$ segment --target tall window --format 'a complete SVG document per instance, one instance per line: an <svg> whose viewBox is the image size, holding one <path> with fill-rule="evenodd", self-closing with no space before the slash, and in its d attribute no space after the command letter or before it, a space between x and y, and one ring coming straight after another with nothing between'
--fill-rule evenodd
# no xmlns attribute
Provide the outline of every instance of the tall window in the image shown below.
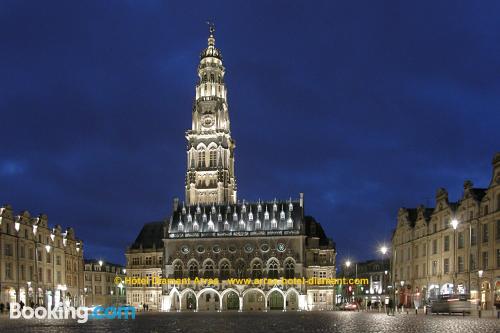
<svg viewBox="0 0 500 333"><path fill-rule="evenodd" d="M450 245L450 240L449 236L445 236L444 239L444 249L445 253L447 251L449 251Z"/></svg>
<svg viewBox="0 0 500 333"><path fill-rule="evenodd" d="M477 237L476 228L471 228L471 245L473 245L473 246L477 244Z"/></svg>
<svg viewBox="0 0 500 333"><path fill-rule="evenodd" d="M253 279L262 278L262 268L260 263L257 262L252 265L252 277Z"/></svg>
<svg viewBox="0 0 500 333"><path fill-rule="evenodd" d="M205 151L203 150L199 150L198 155L198 163L199 167L205 167L206 163L205 162Z"/></svg>
<svg viewBox="0 0 500 333"><path fill-rule="evenodd" d="M217 154L217 152L214 148L210 150L209 155L210 167L215 167L217 162L216 160Z"/></svg>
<svg viewBox="0 0 500 333"><path fill-rule="evenodd" d="M229 264L226 262L224 262L220 267L220 276L221 280L227 280L229 278L230 272Z"/></svg>
<svg viewBox="0 0 500 333"><path fill-rule="evenodd" d="M486 251L482 252L482 266L483 270L489 269L488 268L488 253L489 252Z"/></svg>
<svg viewBox="0 0 500 333"><path fill-rule="evenodd" d="M447 258L445 258L443 262L443 271L445 274L449 273L449 259Z"/></svg>
<svg viewBox="0 0 500 333"><path fill-rule="evenodd" d="M458 237L458 245L457 245L459 249L463 248L464 246L464 234L463 232L459 232Z"/></svg>
<svg viewBox="0 0 500 333"><path fill-rule="evenodd" d="M273 278L277 279L279 276L278 267L278 263L274 260L273 260L269 263L268 268L268 278Z"/></svg>
<svg viewBox="0 0 500 333"><path fill-rule="evenodd" d="M434 239L432 243L432 254L437 254L437 239Z"/></svg>
<svg viewBox="0 0 500 333"><path fill-rule="evenodd" d="M437 273L437 261L433 261L432 264L432 275L436 275Z"/></svg>
<svg viewBox="0 0 500 333"><path fill-rule="evenodd" d="M475 270L476 268L476 259L475 257L471 252L470 257L470 270Z"/></svg>
<svg viewBox="0 0 500 333"><path fill-rule="evenodd" d="M293 262L292 261L288 261L285 266L285 278L294 278L295 274L295 266Z"/></svg>
<svg viewBox="0 0 500 333"><path fill-rule="evenodd" d="M204 278L213 278L214 276L214 267L213 263L209 261L209 262L206 263L204 267Z"/></svg>
<svg viewBox="0 0 500 333"><path fill-rule="evenodd" d="M458 270L459 272L463 272L464 270L464 258L461 256L459 256L458 259Z"/></svg>
<svg viewBox="0 0 500 333"><path fill-rule="evenodd" d="M484 224L482 227L482 232L483 230L482 237L482 242L485 243L483 242L488 242L489 238L488 229L488 224Z"/></svg>
<svg viewBox="0 0 500 333"><path fill-rule="evenodd" d="M197 276L198 278L198 265L196 263L192 263L189 267L189 278L194 280Z"/></svg>

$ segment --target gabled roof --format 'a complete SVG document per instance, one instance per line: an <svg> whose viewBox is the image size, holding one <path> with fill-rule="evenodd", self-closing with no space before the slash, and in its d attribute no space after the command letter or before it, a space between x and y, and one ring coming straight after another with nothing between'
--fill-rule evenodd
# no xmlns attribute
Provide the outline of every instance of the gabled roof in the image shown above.
<svg viewBox="0 0 500 333"><path fill-rule="evenodd" d="M155 222L151 222L144 225L135 241L129 249L151 248L163 248L163 229L165 225L163 221L157 221Z"/></svg>
<svg viewBox="0 0 500 333"><path fill-rule="evenodd" d="M305 226L306 235L309 237L315 237L319 238L319 245L322 246L332 246L334 250L335 248L335 244L331 239L327 237L325 232L320 223L317 222L314 217L310 216L304 216Z"/></svg>

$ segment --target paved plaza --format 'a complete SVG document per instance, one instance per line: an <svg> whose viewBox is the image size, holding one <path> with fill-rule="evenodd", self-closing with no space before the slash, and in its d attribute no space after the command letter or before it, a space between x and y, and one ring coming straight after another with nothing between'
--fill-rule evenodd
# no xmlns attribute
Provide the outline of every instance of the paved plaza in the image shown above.
<svg viewBox="0 0 500 333"><path fill-rule="evenodd" d="M405 332L418 333L425 332L442 333L467 332L496 333L500 332L500 320L489 318L485 318L437 315L430 316L401 314L394 316L390 316L380 313L348 312L296 312L244 313L233 312L217 313L186 313L138 313L135 320L91 320L84 324L79 324L72 320L11 320L5 315L0 317L0 333L19 332L25 333L36 332L52 333L67 332L140 332L156 333L163 332L216 332L220 333L227 332L255 333L260 332L299 332L314 333L329 332L378 332Z"/></svg>

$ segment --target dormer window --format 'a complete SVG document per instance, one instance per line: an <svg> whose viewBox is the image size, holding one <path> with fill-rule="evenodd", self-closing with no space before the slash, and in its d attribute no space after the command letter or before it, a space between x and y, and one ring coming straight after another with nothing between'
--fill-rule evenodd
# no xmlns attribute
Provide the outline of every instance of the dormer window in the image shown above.
<svg viewBox="0 0 500 333"><path fill-rule="evenodd" d="M269 213L267 210L264 214L264 220L267 220L265 221L269 220Z"/></svg>
<svg viewBox="0 0 500 333"><path fill-rule="evenodd" d="M198 232L199 230L199 226L197 221L195 221L193 225L193 232Z"/></svg>
<svg viewBox="0 0 500 333"><path fill-rule="evenodd" d="M224 231L229 231L229 224L227 220L224 222Z"/></svg>
<svg viewBox="0 0 500 333"><path fill-rule="evenodd" d="M212 206L211 213L214 214L216 213L216 210L215 206Z"/></svg>
<svg viewBox="0 0 500 333"><path fill-rule="evenodd" d="M206 223L207 221L207 215L204 213L203 212L202 219L203 223Z"/></svg>
<svg viewBox="0 0 500 333"><path fill-rule="evenodd" d="M255 228L256 230L260 230L261 228L261 222L258 218L255 223Z"/></svg>
<svg viewBox="0 0 500 333"><path fill-rule="evenodd" d="M211 219L208 223L208 231L212 232L213 230L214 232L214 224L212 220Z"/></svg>
<svg viewBox="0 0 500 333"><path fill-rule="evenodd" d="M259 213L262 212L262 207L260 203L259 203L257 207L257 210Z"/></svg>
<svg viewBox="0 0 500 333"><path fill-rule="evenodd" d="M200 206L197 206L196 213L199 214L201 213L201 210Z"/></svg>
<svg viewBox="0 0 500 333"><path fill-rule="evenodd" d="M182 213L183 215L186 214L186 209L183 205L182 209Z"/></svg>
<svg viewBox="0 0 500 333"><path fill-rule="evenodd" d="M290 216L287 220L287 227L288 229L292 229L293 227L293 221Z"/></svg>
<svg viewBox="0 0 500 333"><path fill-rule="evenodd" d="M220 212L217 217L217 221L220 222L222 221L222 215Z"/></svg>
<svg viewBox="0 0 500 333"><path fill-rule="evenodd" d="M277 210L277 205L275 202L273 205L273 211L276 212Z"/></svg>
<svg viewBox="0 0 500 333"><path fill-rule="evenodd" d="M271 229L277 229L277 220L273 218L271 222Z"/></svg>
<svg viewBox="0 0 500 333"><path fill-rule="evenodd" d="M292 212L293 210L293 205L290 201L289 206L289 211Z"/></svg>
<svg viewBox="0 0 500 333"><path fill-rule="evenodd" d="M246 213L246 205L243 205L241 211L241 213Z"/></svg>
<svg viewBox="0 0 500 333"><path fill-rule="evenodd" d="M251 211L248 216L249 221L253 221L253 214Z"/></svg>
<svg viewBox="0 0 500 333"><path fill-rule="evenodd" d="M187 220L190 224L192 221L192 215L189 213L187 217Z"/></svg>
<svg viewBox="0 0 500 333"><path fill-rule="evenodd" d="M241 221L240 219L239 225L239 229L241 230L245 230L245 223L243 219Z"/></svg>
<svg viewBox="0 0 500 333"><path fill-rule="evenodd" d="M285 212L282 210L280 213L280 220L285 220Z"/></svg>
<svg viewBox="0 0 500 333"><path fill-rule="evenodd" d="M184 226L181 221L180 223L179 221L178 226L178 230L179 232L183 232L184 230Z"/></svg>
<svg viewBox="0 0 500 333"><path fill-rule="evenodd" d="M238 216L236 212L236 210L233 214L233 221L237 222L236 221L238 220Z"/></svg>

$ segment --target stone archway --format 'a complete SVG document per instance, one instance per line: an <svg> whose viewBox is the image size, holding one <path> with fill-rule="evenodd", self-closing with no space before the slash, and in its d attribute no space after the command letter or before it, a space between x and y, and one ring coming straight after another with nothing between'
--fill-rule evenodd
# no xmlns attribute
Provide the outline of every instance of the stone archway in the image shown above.
<svg viewBox="0 0 500 333"><path fill-rule="evenodd" d="M266 298L264 293L261 289L253 288L248 290L243 293L243 311L262 311L266 310Z"/></svg>
<svg viewBox="0 0 500 333"><path fill-rule="evenodd" d="M198 304L197 307L198 311L218 311L220 306L220 295L215 289L209 288L205 288L200 291L197 296L197 300Z"/></svg>
<svg viewBox="0 0 500 333"><path fill-rule="evenodd" d="M227 291L228 292L222 294L222 310L225 310L230 311L234 310L238 311L240 306L240 300L239 296L235 290L231 289Z"/></svg>
<svg viewBox="0 0 500 333"><path fill-rule="evenodd" d="M298 292L294 289L289 289L285 295L285 297L286 303L285 301L287 311L289 310L291 311L300 309L299 308L299 296Z"/></svg>
<svg viewBox="0 0 500 333"><path fill-rule="evenodd" d="M196 311L197 308L196 295L193 290L189 289L182 292L180 299L181 299L181 310Z"/></svg>
<svg viewBox="0 0 500 333"><path fill-rule="evenodd" d="M173 290L170 295L170 307L168 311L178 311L181 309L180 296L177 290Z"/></svg>
<svg viewBox="0 0 500 333"><path fill-rule="evenodd" d="M268 307L271 310L284 310L284 300L283 295L280 291L276 290L274 290L269 293L267 297Z"/></svg>

